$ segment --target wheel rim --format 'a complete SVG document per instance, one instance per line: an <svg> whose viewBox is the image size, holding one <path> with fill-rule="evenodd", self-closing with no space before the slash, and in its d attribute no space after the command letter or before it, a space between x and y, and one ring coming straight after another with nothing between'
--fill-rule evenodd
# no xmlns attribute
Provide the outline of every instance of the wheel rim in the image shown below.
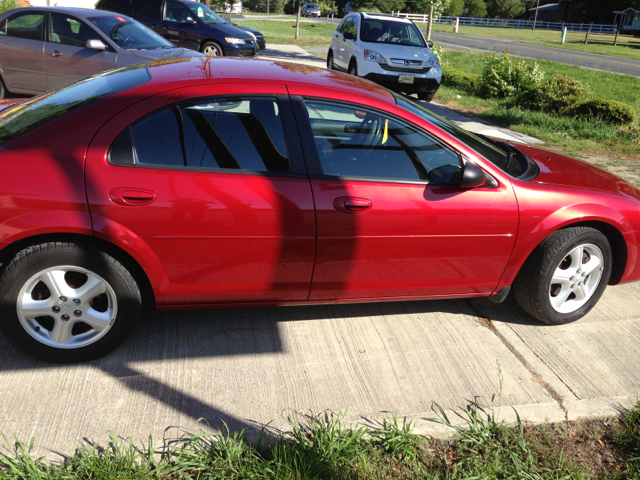
<svg viewBox="0 0 640 480"><path fill-rule="evenodd" d="M553 274L549 290L549 298L551 305L557 312L565 314L572 313L585 305L595 292L601 281L604 269L604 257L600 248L592 244L584 244L573 248L560 262Z"/></svg>
<svg viewBox="0 0 640 480"><path fill-rule="evenodd" d="M117 314L117 302L115 292L105 280L93 272L83 268L74 266L55 266L41 271L30 278L21 289L17 298L17 312L20 323L29 335L45 345L61 349L81 348L99 340L112 328Z"/></svg>
<svg viewBox="0 0 640 480"><path fill-rule="evenodd" d="M210 56L219 56L219 52L216 46L211 45L204 47L203 53Z"/></svg>
<svg viewBox="0 0 640 480"><path fill-rule="evenodd" d="M349 71L349 74L352 75L356 75L356 67L354 66L352 66Z"/></svg>

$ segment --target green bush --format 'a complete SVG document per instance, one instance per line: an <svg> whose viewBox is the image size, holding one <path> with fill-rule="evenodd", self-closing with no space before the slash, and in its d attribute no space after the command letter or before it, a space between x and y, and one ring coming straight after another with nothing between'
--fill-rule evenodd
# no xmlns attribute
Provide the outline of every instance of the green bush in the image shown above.
<svg viewBox="0 0 640 480"><path fill-rule="evenodd" d="M486 60L484 68L477 85L479 95L485 98L501 98L514 97L526 91L534 89L536 85L542 81L545 73L541 71L537 62L528 62L522 58L513 57L506 51L500 55L496 53L486 56Z"/></svg>
<svg viewBox="0 0 640 480"><path fill-rule="evenodd" d="M445 49L445 47L444 46L439 44L434 41L433 43L433 47L429 48L436 56L441 64L443 63L443 57Z"/></svg>
<svg viewBox="0 0 640 480"><path fill-rule="evenodd" d="M458 71L447 65L442 65L442 79L441 81L442 85L455 88L471 91L475 90L476 88L479 76Z"/></svg>
<svg viewBox="0 0 640 480"><path fill-rule="evenodd" d="M597 118L605 122L617 125L633 124L636 119L636 112L633 107L621 102L611 100L593 99L581 103L574 108L571 113L580 116Z"/></svg>
<svg viewBox="0 0 640 480"><path fill-rule="evenodd" d="M19 6L17 0L0 0L0 13L10 10Z"/></svg>
<svg viewBox="0 0 640 480"><path fill-rule="evenodd" d="M580 82L569 77L561 75L554 75L553 77L535 85L532 89L522 92L516 103L532 110L539 110L558 113L569 113L578 105L586 101L589 95L589 87Z"/></svg>

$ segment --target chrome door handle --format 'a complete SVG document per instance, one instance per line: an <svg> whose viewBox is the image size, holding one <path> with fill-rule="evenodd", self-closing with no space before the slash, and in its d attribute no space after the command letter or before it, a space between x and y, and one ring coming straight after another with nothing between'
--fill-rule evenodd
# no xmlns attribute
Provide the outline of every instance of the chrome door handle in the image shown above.
<svg viewBox="0 0 640 480"><path fill-rule="evenodd" d="M58 57L63 55L62 54L60 51L56 50L55 50L50 54L54 57Z"/></svg>

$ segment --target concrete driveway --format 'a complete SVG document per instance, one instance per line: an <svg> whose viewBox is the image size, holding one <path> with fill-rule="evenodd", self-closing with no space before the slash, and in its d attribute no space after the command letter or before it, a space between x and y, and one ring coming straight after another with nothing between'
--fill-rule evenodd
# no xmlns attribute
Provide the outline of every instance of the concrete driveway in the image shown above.
<svg viewBox="0 0 640 480"><path fill-rule="evenodd" d="M513 405L524 420L539 422L615 414L619 406L633 405L640 397L640 314L638 310L640 283L608 288L601 302L587 317L571 325L556 327L542 326L521 312L511 301L497 306L486 300L428 301L347 305L162 312L143 322L119 350L89 364L51 365L24 356L0 336L0 388L3 393L0 411L0 431L10 437L15 434L22 440L36 439L37 453L52 457L73 452L76 441L95 441L105 444L108 431L142 442L152 433L158 445L185 432L212 431L224 421L233 429L256 431L270 421L272 427L286 428L285 415L347 410L349 422L377 421L384 417L384 410L417 419L418 431L434 434L446 432L440 426L420 419L434 416L434 402L459 414L470 398L489 405L493 393L502 418L513 418ZM202 417L209 423L195 423Z"/></svg>

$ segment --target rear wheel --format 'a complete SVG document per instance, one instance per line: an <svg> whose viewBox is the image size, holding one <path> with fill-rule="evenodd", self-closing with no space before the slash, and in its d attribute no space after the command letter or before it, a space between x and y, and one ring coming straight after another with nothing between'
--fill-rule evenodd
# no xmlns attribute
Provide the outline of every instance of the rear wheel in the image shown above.
<svg viewBox="0 0 640 480"><path fill-rule="evenodd" d="M215 42L207 42L201 46L201 52L207 55L212 56L222 56L225 54L224 53L221 46Z"/></svg>
<svg viewBox="0 0 640 480"><path fill-rule="evenodd" d="M514 284L514 289L517 302L527 313L547 324L564 324L576 321L588 313L599 300L609 280L612 267L612 255L608 240L600 231L589 227L573 227L560 230L547 237L534 251L523 267Z"/></svg>
<svg viewBox="0 0 640 480"><path fill-rule="evenodd" d="M17 347L32 356L49 362L69 362L86 361L103 355L114 349L128 336L140 314L141 308L141 294L135 281L127 269L110 255L91 246L64 242L51 242L30 247L18 253L5 269L0 278L0 327L8 339Z"/></svg>

